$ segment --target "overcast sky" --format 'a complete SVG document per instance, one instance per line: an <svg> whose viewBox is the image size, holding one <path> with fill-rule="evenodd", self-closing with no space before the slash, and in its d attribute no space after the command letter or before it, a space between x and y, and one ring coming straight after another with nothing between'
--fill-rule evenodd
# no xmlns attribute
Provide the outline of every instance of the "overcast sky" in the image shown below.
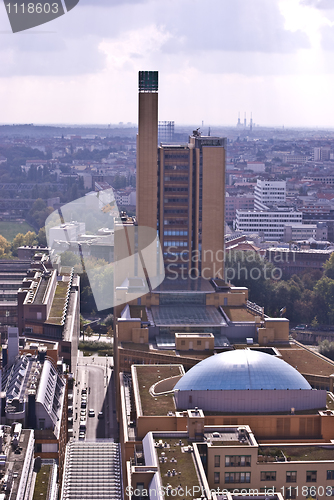
<svg viewBox="0 0 334 500"><path fill-rule="evenodd" d="M81 0L74 9L50 23L16 34L12 34L5 8L0 0L0 123L65 123L102 124L124 122L137 123L137 83L139 70L159 70L159 120L174 120L176 124L235 125L240 111L241 121L246 111L248 121L252 112L255 124L270 126L334 127L334 0Z"/></svg>

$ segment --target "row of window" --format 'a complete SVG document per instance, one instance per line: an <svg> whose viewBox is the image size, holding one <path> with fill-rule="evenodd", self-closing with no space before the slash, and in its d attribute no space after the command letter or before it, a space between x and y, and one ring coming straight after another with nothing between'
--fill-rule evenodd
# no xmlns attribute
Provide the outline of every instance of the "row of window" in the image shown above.
<svg viewBox="0 0 334 500"><path fill-rule="evenodd" d="M233 455L231 456L225 456L225 467L233 467L246 466L250 466L251 464L251 456L249 455ZM215 455L214 460L215 467L220 467L220 455Z"/></svg>
<svg viewBox="0 0 334 500"><path fill-rule="evenodd" d="M237 483L250 482L250 472L225 472L225 483ZM225 467L242 466L250 466L251 462L251 456L225 456ZM276 481L276 471L261 471L260 477L261 481ZM286 471L286 483L293 483L297 481L297 471ZM311 470L306 472L306 482L317 482L317 471ZM334 470L327 470L326 476L327 480L334 480ZM220 455L215 455L214 460L214 467L220 467ZM215 478L220 476L220 472L215 472Z"/></svg>
<svg viewBox="0 0 334 500"><path fill-rule="evenodd" d="M251 472L226 472L225 475L225 484L234 483L250 483L251 476ZM215 471L214 476L214 481L216 484L220 482L220 473Z"/></svg>
<svg viewBox="0 0 334 500"><path fill-rule="evenodd" d="M188 202L188 198L165 198L164 201L164 203L186 203Z"/></svg>
<svg viewBox="0 0 334 500"><path fill-rule="evenodd" d="M189 180L188 176L164 176L164 181L187 181Z"/></svg>
<svg viewBox="0 0 334 500"><path fill-rule="evenodd" d="M164 241L164 247L186 247L188 246L188 242L186 241Z"/></svg>
<svg viewBox="0 0 334 500"><path fill-rule="evenodd" d="M165 187L164 190L166 192L188 192L188 187Z"/></svg>
<svg viewBox="0 0 334 500"><path fill-rule="evenodd" d="M164 230L164 236L188 236L188 231L178 230Z"/></svg>

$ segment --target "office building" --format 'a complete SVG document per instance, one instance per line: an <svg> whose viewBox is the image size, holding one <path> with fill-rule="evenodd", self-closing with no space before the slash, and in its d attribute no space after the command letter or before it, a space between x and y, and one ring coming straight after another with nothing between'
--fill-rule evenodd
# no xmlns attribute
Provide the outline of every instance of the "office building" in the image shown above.
<svg viewBox="0 0 334 500"><path fill-rule="evenodd" d="M264 210L273 205L280 205L286 201L286 181L274 181L262 180L258 179L255 187L254 194L254 210Z"/></svg>
<svg viewBox="0 0 334 500"><path fill-rule="evenodd" d="M278 209L274 210L264 210L258 211L236 210L236 230L247 234L258 233L259 235L267 240L275 240L279 241L284 239L285 229L286 224L302 223L302 212L299 212L292 209Z"/></svg>

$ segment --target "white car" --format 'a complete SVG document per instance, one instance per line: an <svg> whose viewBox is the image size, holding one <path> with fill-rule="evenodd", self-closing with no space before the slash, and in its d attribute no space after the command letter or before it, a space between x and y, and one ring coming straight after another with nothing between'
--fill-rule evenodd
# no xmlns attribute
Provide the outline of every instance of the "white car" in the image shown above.
<svg viewBox="0 0 334 500"><path fill-rule="evenodd" d="M95 410L93 409L89 409L89 411L88 416L91 417L95 417Z"/></svg>

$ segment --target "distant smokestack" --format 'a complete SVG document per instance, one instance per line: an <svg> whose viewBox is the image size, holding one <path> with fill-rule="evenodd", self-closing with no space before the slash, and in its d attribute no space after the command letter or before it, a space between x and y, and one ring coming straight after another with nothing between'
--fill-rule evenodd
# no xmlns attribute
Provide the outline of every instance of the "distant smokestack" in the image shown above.
<svg viewBox="0 0 334 500"><path fill-rule="evenodd" d="M252 131L253 126L252 113L251 111L250 125L250 131Z"/></svg>
<svg viewBox="0 0 334 500"><path fill-rule="evenodd" d="M240 117L240 112L238 112L238 118L237 127L240 127L241 126Z"/></svg>

